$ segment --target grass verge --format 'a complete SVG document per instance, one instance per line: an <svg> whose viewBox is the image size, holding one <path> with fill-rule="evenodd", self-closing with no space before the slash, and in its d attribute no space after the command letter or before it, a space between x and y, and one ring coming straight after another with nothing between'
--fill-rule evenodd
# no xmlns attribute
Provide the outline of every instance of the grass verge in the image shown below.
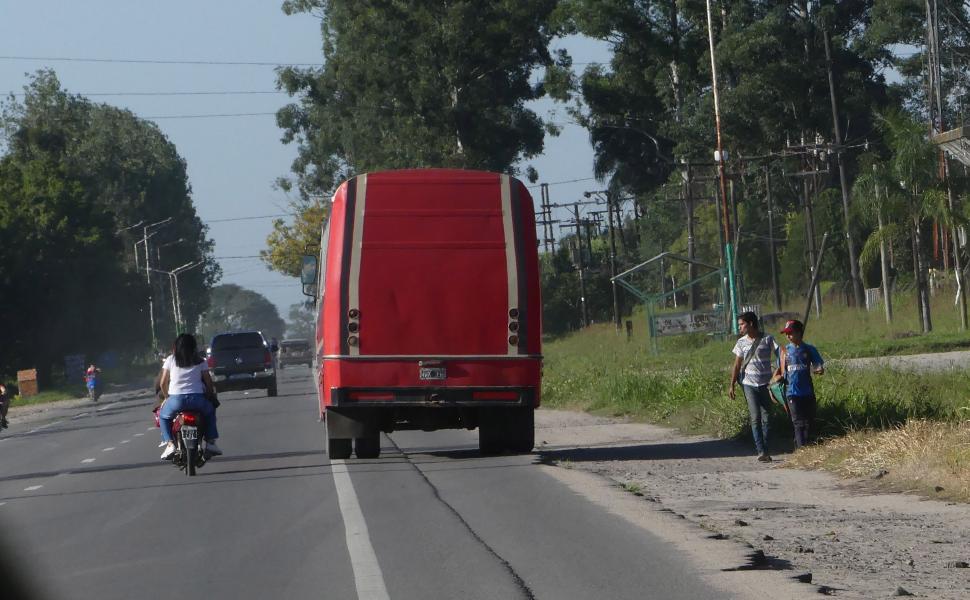
<svg viewBox="0 0 970 600"><path fill-rule="evenodd" d="M19 395L14 396L11 401L10 407L27 406L55 402L80 398L85 396L82 392L77 390L64 388L66 389L54 389L41 392L36 395L26 397Z"/></svg>
<svg viewBox="0 0 970 600"><path fill-rule="evenodd" d="M856 431L844 436L830 439L818 445L804 448L793 456L791 464L797 467L828 470L844 477L872 479L879 486L887 489L914 492L930 497L965 502L970 501L970 422L947 423L925 420L914 420L882 431L874 430Z"/></svg>
<svg viewBox="0 0 970 600"><path fill-rule="evenodd" d="M824 376L816 378L820 444L796 455L800 465L828 469L844 475L865 476L880 468L891 472L885 483L901 490L919 490L930 495L970 501L970 466L966 427L970 414L970 373L958 371L926 372L902 372L884 368L846 370L830 363ZM655 356L642 336L629 342L617 335L611 324L604 324L546 343L542 404L554 408L565 408L668 425L689 433L702 433L725 438L749 435L747 408L739 389L736 401L726 395L733 340L713 340L700 335L661 339L662 352ZM811 322L807 340L818 346L825 359L858 356L874 356L951 350L970 347L970 336L953 330L918 336L876 325L882 314L827 308L822 319ZM773 416L775 435L791 436L791 426L780 408ZM860 451L853 443L872 445L872 461L863 468L854 466ZM877 454L878 447L898 445L901 438L911 445L905 454ZM937 313L938 326L954 315ZM934 424L943 438L930 436Z"/></svg>

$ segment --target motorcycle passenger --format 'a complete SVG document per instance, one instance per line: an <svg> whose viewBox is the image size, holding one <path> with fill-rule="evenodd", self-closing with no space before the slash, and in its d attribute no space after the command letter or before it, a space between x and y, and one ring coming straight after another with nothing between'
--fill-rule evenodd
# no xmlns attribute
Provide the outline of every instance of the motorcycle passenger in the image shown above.
<svg viewBox="0 0 970 600"><path fill-rule="evenodd" d="M214 388L206 361L198 355L196 339L190 334L180 334L175 341L173 354L166 358L162 371L161 389L166 390L168 396L161 408L159 414L162 438L166 443L165 449L161 455L161 459L168 459L176 451L172 433L172 424L175 417L179 412L190 411L202 413L205 423L206 452L211 455L223 454L214 441L218 438L215 410L204 394L213 392Z"/></svg>

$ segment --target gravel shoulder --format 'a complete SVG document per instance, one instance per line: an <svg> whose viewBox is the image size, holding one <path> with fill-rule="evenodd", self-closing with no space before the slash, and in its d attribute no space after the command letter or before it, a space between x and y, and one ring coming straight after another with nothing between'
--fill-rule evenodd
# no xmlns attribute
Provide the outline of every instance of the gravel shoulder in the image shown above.
<svg viewBox="0 0 970 600"><path fill-rule="evenodd" d="M758 463L748 443L686 435L661 427L593 416L587 414L543 409L537 413L536 438L541 458L568 479L570 470L589 472L606 479L638 502L618 504L627 507L616 509L633 522L646 505L653 512L669 512L703 532L705 548L714 553L725 545L740 546L753 559L746 567L774 573L776 583L810 575L812 584L799 587L845 598L884 598L902 594L900 589L919 597L951 600L970 598L970 511L970 506L922 499L913 495L881 493L871 480L841 480L826 473L785 468L787 453L776 454L776 463ZM796 597L784 591L774 597Z"/></svg>

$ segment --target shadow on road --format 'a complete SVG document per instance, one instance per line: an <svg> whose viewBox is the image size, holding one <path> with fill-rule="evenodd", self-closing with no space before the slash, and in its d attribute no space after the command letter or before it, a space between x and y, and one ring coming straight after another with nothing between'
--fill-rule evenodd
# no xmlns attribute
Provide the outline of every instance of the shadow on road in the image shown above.
<svg viewBox="0 0 970 600"><path fill-rule="evenodd" d="M752 456L754 452L749 444L733 440L703 440L678 443L650 443L622 446L599 446L568 448L539 448L538 452L544 462L563 461L582 462L605 461L702 459Z"/></svg>

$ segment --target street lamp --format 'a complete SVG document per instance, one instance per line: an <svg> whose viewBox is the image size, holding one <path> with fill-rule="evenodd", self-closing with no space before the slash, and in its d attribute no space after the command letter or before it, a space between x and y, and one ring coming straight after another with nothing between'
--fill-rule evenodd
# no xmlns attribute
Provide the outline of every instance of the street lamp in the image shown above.
<svg viewBox="0 0 970 600"><path fill-rule="evenodd" d="M180 297L178 283L178 276L183 273L204 264L203 260L186 263L170 271L152 268L151 271L168 275L172 291L173 309L173 318L177 332L184 327L181 311Z"/></svg>

